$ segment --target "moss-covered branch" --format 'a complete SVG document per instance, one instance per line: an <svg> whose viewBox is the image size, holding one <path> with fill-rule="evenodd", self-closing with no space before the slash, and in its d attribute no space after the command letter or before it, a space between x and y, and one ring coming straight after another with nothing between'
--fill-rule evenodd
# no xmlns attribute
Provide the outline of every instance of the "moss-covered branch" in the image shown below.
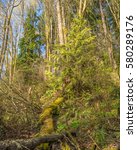
<svg viewBox="0 0 137 150"><path fill-rule="evenodd" d="M50 135L41 137L38 137L30 139L25 140L23 139L8 141L10 140L0 141L0 150L33 150L38 146L41 144L46 143L52 143L56 142L60 140L63 140L66 136L70 136L69 135L68 133L63 133L59 135L59 134ZM74 132L72 132L71 135L74 136L77 134Z"/></svg>

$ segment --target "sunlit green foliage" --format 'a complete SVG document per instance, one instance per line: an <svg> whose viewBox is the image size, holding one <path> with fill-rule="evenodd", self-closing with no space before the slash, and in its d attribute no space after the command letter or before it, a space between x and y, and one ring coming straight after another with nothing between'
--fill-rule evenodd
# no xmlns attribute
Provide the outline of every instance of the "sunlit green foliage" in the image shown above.
<svg viewBox="0 0 137 150"><path fill-rule="evenodd" d="M92 34L92 30L88 26L86 21L82 18L75 18L71 24L71 28L67 36L67 43L61 46L57 45L54 49L55 54L51 55L55 62L49 62L54 72L55 73L46 72L47 81L49 88L45 95L45 104L47 98L49 100L58 94L61 94L64 98L59 110L60 114L57 127L58 131L78 129L82 134L86 136L92 133L93 137L99 145L101 147L105 145L109 142L109 130L116 128L118 128L119 121L117 119L119 115L118 113L119 101L119 87L112 79L111 73L113 74L112 70L108 65L106 68L106 63L99 56L100 53L96 51L95 39L96 37ZM115 138L118 138L116 132L112 133ZM111 123L113 119L115 123Z"/></svg>
<svg viewBox="0 0 137 150"><path fill-rule="evenodd" d="M118 77L119 64L119 0L99 1L93 1L87 0L83 1L65 1L61 0L53 1L38 1L40 6L32 6L28 8L26 12L22 14L26 6L21 2L22 11L20 19L24 22L21 29L21 36L16 47L16 41L12 41L12 35L9 36L9 41L14 42L8 44L8 49L5 55L6 60L4 66L7 73L3 75L3 80L0 80L0 139L9 138L11 134L14 138L26 137L43 136L57 132L58 133L75 131L79 134L73 142L73 137L65 141L61 141L57 143L62 149L71 150L71 145L76 145L78 150L95 150L95 144L97 149L108 150L114 150L119 138L119 75ZM46 143L41 145L38 149L50 149L52 144ZM79 15L80 2L83 8L83 14ZM116 68L115 69L111 60L115 61ZM104 13L104 25L101 13ZM102 6L103 12L101 12L100 1ZM61 6L56 10L57 4ZM14 137L15 129L18 131ZM12 28L9 28L10 32L12 32ZM13 30L13 39L15 34ZM106 31L103 27L106 26ZM54 149L57 149L56 144Z"/></svg>

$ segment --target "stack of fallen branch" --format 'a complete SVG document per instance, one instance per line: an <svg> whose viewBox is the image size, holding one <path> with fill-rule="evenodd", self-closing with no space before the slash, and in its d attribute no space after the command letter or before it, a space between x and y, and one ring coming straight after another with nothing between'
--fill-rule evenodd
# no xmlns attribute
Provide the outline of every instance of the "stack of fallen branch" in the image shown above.
<svg viewBox="0 0 137 150"><path fill-rule="evenodd" d="M14 140L10 140L0 141L0 150L33 150L38 146L44 143L52 143L57 142L64 139L64 138L69 136L70 135L68 133L64 133L59 135L58 134L45 136L41 137L38 137L30 139L24 139ZM70 132L71 136L76 136L76 134L77 133L73 132L71 134Z"/></svg>

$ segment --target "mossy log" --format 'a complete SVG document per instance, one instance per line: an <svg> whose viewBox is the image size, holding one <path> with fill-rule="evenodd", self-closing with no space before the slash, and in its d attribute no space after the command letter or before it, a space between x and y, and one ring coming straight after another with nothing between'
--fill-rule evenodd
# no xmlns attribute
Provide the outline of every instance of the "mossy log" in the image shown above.
<svg viewBox="0 0 137 150"><path fill-rule="evenodd" d="M52 143L56 142L60 140L63 140L66 136L70 136L69 135L68 133L63 133L59 135L57 134L51 135L40 137L38 137L30 139L24 139L14 140L10 140L0 141L0 150L33 150L38 146L41 144L46 143ZM73 132L69 134L73 135L71 136L76 136L76 132Z"/></svg>

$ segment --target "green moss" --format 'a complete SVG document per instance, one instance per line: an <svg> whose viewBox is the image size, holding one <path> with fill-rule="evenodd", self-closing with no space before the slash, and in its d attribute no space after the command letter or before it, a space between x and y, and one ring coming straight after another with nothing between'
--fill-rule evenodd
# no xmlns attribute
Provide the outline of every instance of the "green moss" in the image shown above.
<svg viewBox="0 0 137 150"><path fill-rule="evenodd" d="M71 150L68 144L65 142L66 143L62 143L61 150Z"/></svg>
<svg viewBox="0 0 137 150"><path fill-rule="evenodd" d="M40 121L42 121L47 117L51 115L52 109L53 108L46 108L40 116Z"/></svg>

